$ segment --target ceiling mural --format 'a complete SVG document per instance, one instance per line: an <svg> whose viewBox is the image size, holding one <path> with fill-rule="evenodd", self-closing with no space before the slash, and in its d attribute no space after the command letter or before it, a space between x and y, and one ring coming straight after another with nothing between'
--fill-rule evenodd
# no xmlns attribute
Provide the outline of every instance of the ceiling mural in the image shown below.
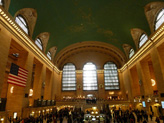
<svg viewBox="0 0 164 123"><path fill-rule="evenodd" d="M149 27L144 11L144 6L149 3L156 1L154 0L112 0L11 0L9 9L9 13L14 17L15 13L19 10L23 8L34 8L37 12L37 19L33 35L33 40L41 33L45 32L49 32L50 35L46 50L50 49L51 47L56 46L57 48L57 53L69 45L74 44L78 42L91 41L98 41L108 43L113 45L123 51L122 44L128 44L135 48L135 45L130 32L131 28L139 28L145 31L150 36L150 31ZM159 0L157 1L163 1Z"/></svg>

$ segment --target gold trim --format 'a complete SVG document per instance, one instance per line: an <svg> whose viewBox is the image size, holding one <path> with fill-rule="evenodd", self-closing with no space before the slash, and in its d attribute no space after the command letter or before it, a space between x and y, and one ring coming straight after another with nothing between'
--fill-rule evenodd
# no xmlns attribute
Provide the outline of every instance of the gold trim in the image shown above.
<svg viewBox="0 0 164 123"><path fill-rule="evenodd" d="M21 41L30 48L30 51L32 51L40 57L43 61L44 62L58 73L61 71L47 58L45 54L41 52L39 48L32 42L35 42L31 39L30 38L19 26L13 19L13 17L6 12L5 11L0 5L0 23L5 24L5 26L7 26L10 31L11 31L17 36L21 39Z"/></svg>

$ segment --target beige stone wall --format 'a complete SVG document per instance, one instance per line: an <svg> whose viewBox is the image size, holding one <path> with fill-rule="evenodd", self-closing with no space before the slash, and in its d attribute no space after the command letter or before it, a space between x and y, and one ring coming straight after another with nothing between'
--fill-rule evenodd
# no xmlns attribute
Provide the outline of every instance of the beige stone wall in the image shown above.
<svg viewBox="0 0 164 123"><path fill-rule="evenodd" d="M134 97L136 96L140 96L140 91L139 78L138 78L136 66L134 66L131 70L130 68L130 72L132 81L131 85L132 87L132 93Z"/></svg>
<svg viewBox="0 0 164 123"><path fill-rule="evenodd" d="M131 103L137 107L139 103L134 103L134 97L136 97L136 96L141 98L141 101L145 101L146 103L146 107L145 109L149 111L149 108L150 106L157 107L156 104L158 104L158 106L161 106L161 101L163 101L164 99L162 96L161 98L161 94L164 93L164 58L164 37L161 35L158 36L160 37L152 39L151 37L150 37L152 45L146 50L141 48L143 52L144 53L139 53L138 56L133 57L135 58L131 58L135 60L130 60L130 62L127 62L126 67L126 68L121 71L122 76L124 84L125 90L129 92L131 91L130 96ZM156 80L155 81L155 85L153 87L151 80L152 79ZM147 100L150 96L151 100L151 102L147 102ZM158 101L158 103L155 102L155 99L159 100ZM157 91L157 94L154 93L154 91ZM141 85L138 84L140 83Z"/></svg>
<svg viewBox="0 0 164 123"><path fill-rule="evenodd" d="M119 74L120 86L120 90L113 90L109 91L105 90L104 85L104 75L103 71L98 71L97 74L98 90L96 91L84 91L83 88L83 75L82 71L78 72L77 70L76 74L76 78L77 86L76 91L61 91L61 98L59 99L63 99L63 96L67 96L76 97L81 96L81 97L85 96L85 98L88 94L92 94L96 96L98 100L99 99L106 99L110 96L119 96L125 99L126 99L125 91L124 86L124 84L122 80L121 74ZM61 83L63 82L60 82L60 86L58 83L58 88L61 88L57 90L62 90L61 86L62 87ZM109 92L113 92L115 93L111 95L110 93L109 95ZM59 81L62 81L62 76L61 74L61 80ZM103 87L101 87L99 86L103 85Z"/></svg>
<svg viewBox="0 0 164 123"><path fill-rule="evenodd" d="M0 97L3 98L7 98L6 109L11 117L13 114L13 112L17 112L20 117L22 113L22 108L27 107L30 105L28 104L33 104L34 99L40 99L42 95L43 96L45 100L46 99L50 100L55 98L55 92L54 92L56 85L57 80L55 78L59 76L60 76L54 69L49 66L28 47L27 46L23 44L22 40L18 38L5 28L3 27L5 26L0 25L0 60L1 58L0 66L1 70L0 71L1 76L0 79ZM7 83L8 75L10 71L11 62L12 63L14 63L23 68L27 70L28 70L28 77L26 85L26 87L22 87ZM34 82L32 86L31 80L33 68L33 64L36 64ZM34 92L32 97L25 97L25 94L29 94L29 89L30 89L32 88ZM12 54L14 53L19 53L19 58L15 58ZM45 88L41 87L43 82L45 82ZM13 93L11 93L11 88L13 88ZM53 96L52 94L53 91Z"/></svg>
<svg viewBox="0 0 164 123"><path fill-rule="evenodd" d="M135 96L143 96L145 101L148 96L153 96L153 91L158 89L158 96L159 100L164 100L164 98L159 95L164 92L164 37L161 36L152 46L139 57L133 61L129 66L126 63L127 67L123 71L119 71L120 90L108 91L104 90L104 86L101 88L99 85L104 85L104 73L101 70L106 62L111 61L117 64L120 68L125 61L124 56L121 57L121 53L118 55L119 52L114 52L114 50L110 53L109 49L102 49L106 46L100 48L98 47L94 48L94 44L91 48L88 44L88 48L83 47L81 50L73 49L76 51L67 54L67 55L61 58L60 63L57 63L59 68L62 70L63 66L67 63L71 63L75 64L77 70L81 70L82 70L85 63L89 62L93 62L97 67L98 71L97 76L98 84L98 91L83 91L83 73L80 71L78 71L76 75L77 89L76 91L64 92L62 90L62 72L58 72L54 65L53 67L49 64L52 62L46 62L45 58L40 56L40 55L23 41L24 40L17 36L16 33L11 30L0 24L0 76L0 98L7 98L6 109L9 113L9 116L14 114L12 112L17 112L20 117L22 113L22 109L27 107L33 104L34 99L41 99L42 95L45 100L57 99L57 101L61 100L65 96L72 96L76 97L81 95L86 97L87 94L94 94L97 98L106 99L110 96L109 92L114 92L114 95L119 95L125 99L129 100L132 104ZM12 62L28 70L28 76L27 83L25 88L6 83L9 74L10 68ZM32 87L34 93L32 97L25 97L25 93L27 95ZM151 81L152 78L156 80L156 84L153 88ZM18 58L13 57L12 53L20 53ZM35 72L34 81L32 84L32 72ZM145 104L149 106L154 104L154 102L150 103ZM35 68L33 71L33 66L35 63ZM13 93L11 93L11 88L13 88ZM139 80L142 83L139 86ZM115 101L110 104L116 103ZM42 84L45 83L45 86Z"/></svg>

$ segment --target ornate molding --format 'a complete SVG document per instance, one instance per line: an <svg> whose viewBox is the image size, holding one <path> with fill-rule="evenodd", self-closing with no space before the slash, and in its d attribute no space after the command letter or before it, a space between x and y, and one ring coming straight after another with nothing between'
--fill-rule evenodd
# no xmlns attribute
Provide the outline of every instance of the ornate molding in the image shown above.
<svg viewBox="0 0 164 123"><path fill-rule="evenodd" d="M43 46L43 52L45 53L47 45L47 44L49 40L50 35L49 32L45 32L41 33L37 36L35 40L38 38L41 39Z"/></svg>
<svg viewBox="0 0 164 123"><path fill-rule="evenodd" d="M125 52L127 59L129 59L129 52L132 47L128 44L123 44L123 48Z"/></svg>
<svg viewBox="0 0 164 123"><path fill-rule="evenodd" d="M35 9L31 8L24 8L20 10L16 12L16 13L14 17L14 20L18 14L19 15L20 15L24 17L27 22L29 31L29 36L32 38L33 33L37 18L37 13Z"/></svg>
<svg viewBox="0 0 164 123"><path fill-rule="evenodd" d="M104 54L108 56L109 58L109 56L114 59L113 60L117 62L117 65L121 67L126 62L126 58L122 51L119 50L119 49L112 45L106 43L94 41L87 41L85 42L73 44L65 48L58 53L54 60L55 65L57 65L60 70L61 68L59 67L63 65L60 64L64 64L63 62L70 57L74 55L81 54L79 53L86 52L93 52L97 53L96 52Z"/></svg>
<svg viewBox="0 0 164 123"><path fill-rule="evenodd" d="M57 50L57 47L55 46L49 49L50 53L51 51L51 57L53 62L53 60Z"/></svg>
<svg viewBox="0 0 164 123"><path fill-rule="evenodd" d="M131 35L135 43L137 51L139 48L139 46L140 38L143 33L147 35L146 32L141 29L137 28L133 28L132 30L131 28Z"/></svg>
<svg viewBox="0 0 164 123"><path fill-rule="evenodd" d="M151 33L155 32L155 22L157 15L162 8L164 8L164 2L152 2L148 4L144 7L145 14L150 28L151 32Z"/></svg>

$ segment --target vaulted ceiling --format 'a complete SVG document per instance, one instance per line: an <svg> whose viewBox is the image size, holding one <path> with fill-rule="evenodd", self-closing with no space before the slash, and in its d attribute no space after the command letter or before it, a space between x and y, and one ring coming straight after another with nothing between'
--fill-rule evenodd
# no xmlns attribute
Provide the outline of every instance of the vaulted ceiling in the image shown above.
<svg viewBox="0 0 164 123"><path fill-rule="evenodd" d="M47 50L55 45L57 48L57 52L66 47L70 45L78 42L89 41L96 41L105 42L113 45L123 51L122 44L128 44L135 48L135 45L130 33L130 29L135 28L140 28L144 30L150 36L150 31L149 26L144 13L144 6L149 3L156 0L11 0L9 12L14 18L15 13L19 10L23 8L34 8L37 12L37 20L34 31L33 36L33 40L38 35L43 32L50 32L50 38L47 46ZM157 1L163 1L159 0Z"/></svg>

